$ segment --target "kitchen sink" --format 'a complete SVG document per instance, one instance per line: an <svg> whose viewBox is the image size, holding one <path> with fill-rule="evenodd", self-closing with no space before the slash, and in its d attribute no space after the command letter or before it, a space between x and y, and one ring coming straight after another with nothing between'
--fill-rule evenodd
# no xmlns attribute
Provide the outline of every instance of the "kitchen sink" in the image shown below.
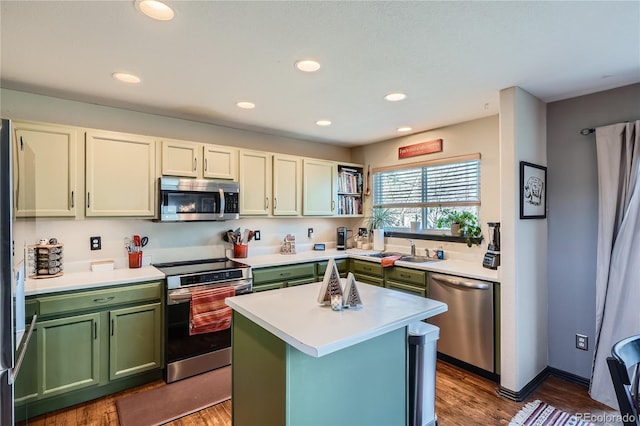
<svg viewBox="0 0 640 426"><path fill-rule="evenodd" d="M436 262L440 260L440 259L423 256L418 256L406 255L402 253L394 252L381 252L377 253L367 254L368 257L383 258L389 256L401 256L400 261L404 261L416 263L431 262Z"/></svg>
<svg viewBox="0 0 640 426"><path fill-rule="evenodd" d="M381 252L377 253L367 254L368 257L382 258L390 256L405 256L401 253L395 252Z"/></svg>
<svg viewBox="0 0 640 426"><path fill-rule="evenodd" d="M402 256L400 260L403 261L411 262L415 263L432 262L436 262L440 260L442 259L440 259L427 257L425 256L418 256L404 255L406 256Z"/></svg>

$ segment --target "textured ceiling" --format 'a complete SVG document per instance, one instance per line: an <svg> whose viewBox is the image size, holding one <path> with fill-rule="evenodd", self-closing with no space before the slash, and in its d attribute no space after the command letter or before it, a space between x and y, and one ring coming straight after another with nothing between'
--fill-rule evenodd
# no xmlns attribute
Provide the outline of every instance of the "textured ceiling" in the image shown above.
<svg viewBox="0 0 640 426"><path fill-rule="evenodd" d="M177 12L173 21L157 22L137 12L132 1L0 1L1 47L0 75L2 87L205 122L316 141L353 146L397 137L396 127L410 126L417 132L499 113L499 90L517 85L547 102L640 82L640 1L495 2L378 2L167 1ZM296 59L313 57L323 65L316 74L304 74L293 68ZM143 83L133 86L116 82L110 75L117 70L139 74ZM407 100L393 103L382 100L392 90L408 93ZM250 100L258 105L252 110L240 110L234 104L240 100ZM334 123L328 127L315 126L315 121L327 118Z"/></svg>

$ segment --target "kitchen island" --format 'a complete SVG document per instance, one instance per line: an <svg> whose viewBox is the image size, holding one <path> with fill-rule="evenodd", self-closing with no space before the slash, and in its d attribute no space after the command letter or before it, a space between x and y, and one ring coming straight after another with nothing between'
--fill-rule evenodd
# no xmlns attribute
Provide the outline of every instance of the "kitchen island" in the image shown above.
<svg viewBox="0 0 640 426"><path fill-rule="evenodd" d="M234 426L255 425L407 425L408 405L407 325L447 311L444 303L358 282L363 307L334 311L328 306L320 306L317 301L321 283L314 283L225 299L233 310L232 415Z"/></svg>

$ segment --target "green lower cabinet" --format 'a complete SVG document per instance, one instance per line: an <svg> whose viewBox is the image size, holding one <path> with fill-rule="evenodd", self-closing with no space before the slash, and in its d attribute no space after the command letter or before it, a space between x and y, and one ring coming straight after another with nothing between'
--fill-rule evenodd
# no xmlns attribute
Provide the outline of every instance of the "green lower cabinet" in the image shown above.
<svg viewBox="0 0 640 426"><path fill-rule="evenodd" d="M404 267L395 266L385 269L385 287L396 290L423 297L427 297L426 273L427 272Z"/></svg>
<svg viewBox="0 0 640 426"><path fill-rule="evenodd" d="M96 313L40 322L36 326L38 353L38 383L39 395L46 397L68 392L96 385L100 380L100 351L101 339L98 331L100 327L100 313Z"/></svg>
<svg viewBox="0 0 640 426"><path fill-rule="evenodd" d="M340 259L334 259L336 266L337 266L340 277L346 278L348 274L350 265L348 258L342 258ZM316 267L317 271L317 281L322 281L324 277L328 263L328 261L322 261L317 263Z"/></svg>
<svg viewBox="0 0 640 426"><path fill-rule="evenodd" d="M32 296L27 303L38 308L29 314L37 314L38 318L15 384L15 419L19 421L160 379L162 375L163 358L162 307L163 282L113 287L109 290L71 292L64 294ZM91 313L88 308L90 302L97 304ZM65 297L69 297L71 303L64 304Z"/></svg>
<svg viewBox="0 0 640 426"><path fill-rule="evenodd" d="M309 283L316 282L316 264L315 263L305 263L285 266L281 266L252 269L253 281L253 292L263 291Z"/></svg>
<svg viewBox="0 0 640 426"><path fill-rule="evenodd" d="M113 380L162 367L161 316L162 309L160 303L110 311L110 340L109 379Z"/></svg>
<svg viewBox="0 0 640 426"><path fill-rule="evenodd" d="M378 263L356 259L353 259L351 265L351 269L356 280L366 283L379 286L384 286L384 268Z"/></svg>

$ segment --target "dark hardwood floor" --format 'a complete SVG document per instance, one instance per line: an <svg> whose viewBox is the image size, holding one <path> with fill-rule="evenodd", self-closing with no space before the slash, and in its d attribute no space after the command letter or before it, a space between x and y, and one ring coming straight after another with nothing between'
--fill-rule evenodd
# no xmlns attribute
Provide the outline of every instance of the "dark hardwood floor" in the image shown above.
<svg viewBox="0 0 640 426"><path fill-rule="evenodd" d="M612 409L593 400L589 396L586 388L554 377L547 378L525 401L519 403L503 398L497 394L498 384L444 362L438 360L436 378L436 412L439 426L508 425L512 417L528 402L538 399L571 413L584 413L588 412L593 414L614 413ZM155 382L150 384L38 417L30 420L22 425L37 426L118 425L118 418L115 401L124 395L166 385L162 382ZM171 426L231 426L231 400L177 420L167 424Z"/></svg>

